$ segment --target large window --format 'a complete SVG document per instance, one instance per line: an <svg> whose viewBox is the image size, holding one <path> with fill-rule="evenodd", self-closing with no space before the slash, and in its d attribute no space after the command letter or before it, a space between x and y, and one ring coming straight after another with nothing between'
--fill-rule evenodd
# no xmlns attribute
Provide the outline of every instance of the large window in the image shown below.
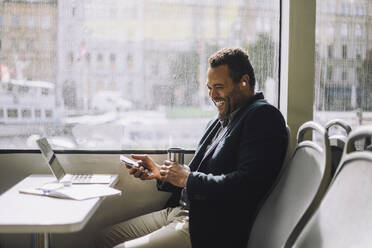
<svg viewBox="0 0 372 248"><path fill-rule="evenodd" d="M0 132L0 148L28 148L27 144L34 146L34 139L46 135L56 148L73 149L164 149L174 145L194 150L206 124L217 113L207 94L206 83L207 59L211 54L224 47L242 47L248 51L256 73L257 90L263 91L270 102L277 106L278 96L279 41L279 0L247 0L243 1L215 0L198 1L190 0L110 0L70 1L45 0L41 1L0 1L2 48L0 52L1 69L1 84L15 88L27 86L30 90L17 97L17 91L0 90L0 108L28 109L20 114L23 118L17 118L15 110L3 118L2 124L18 130L13 138ZM337 45L330 47L331 57L336 57ZM60 139L72 142L52 142Z"/></svg>
<svg viewBox="0 0 372 248"><path fill-rule="evenodd" d="M356 0L352 1L344 0L317 0L316 32L316 67L315 82L315 106L314 119L323 124L332 119L339 118L344 120L354 127L361 124L368 124L372 123L372 15L372 0ZM337 30L337 26L341 28L339 32L332 33L328 32L330 26ZM330 6L333 10L329 10Z"/></svg>

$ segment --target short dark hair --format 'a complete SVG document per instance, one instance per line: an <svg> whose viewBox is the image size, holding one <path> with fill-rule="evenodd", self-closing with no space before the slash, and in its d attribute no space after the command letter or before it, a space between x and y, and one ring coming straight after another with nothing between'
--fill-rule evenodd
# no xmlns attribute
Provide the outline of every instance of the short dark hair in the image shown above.
<svg viewBox="0 0 372 248"><path fill-rule="evenodd" d="M253 90L255 86L255 77L254 70L249 60L248 53L239 48L223 48L214 54L208 59L210 67L213 68L217 67L221 65L227 65L230 70L230 75L234 83L238 83L244 74L248 75L250 80L248 81Z"/></svg>

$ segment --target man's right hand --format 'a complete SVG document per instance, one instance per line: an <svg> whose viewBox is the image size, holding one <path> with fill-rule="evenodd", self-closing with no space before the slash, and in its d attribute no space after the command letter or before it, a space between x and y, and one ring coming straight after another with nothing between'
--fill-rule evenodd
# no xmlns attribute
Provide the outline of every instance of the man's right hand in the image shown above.
<svg viewBox="0 0 372 248"><path fill-rule="evenodd" d="M139 178L142 180L160 179L161 178L160 173L160 166L153 161L152 158L147 155L137 155L131 154L131 158L138 160L139 168L126 166L129 170L129 174L133 175L134 177ZM150 170L152 173L152 175L149 175Z"/></svg>

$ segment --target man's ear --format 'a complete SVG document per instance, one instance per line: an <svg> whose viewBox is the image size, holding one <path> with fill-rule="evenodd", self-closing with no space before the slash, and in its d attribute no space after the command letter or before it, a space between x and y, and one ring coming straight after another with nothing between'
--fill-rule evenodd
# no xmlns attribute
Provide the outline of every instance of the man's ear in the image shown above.
<svg viewBox="0 0 372 248"><path fill-rule="evenodd" d="M250 87L249 81L250 79L248 75L249 74L244 74L241 79L239 83L239 86L241 90L245 90L248 87Z"/></svg>

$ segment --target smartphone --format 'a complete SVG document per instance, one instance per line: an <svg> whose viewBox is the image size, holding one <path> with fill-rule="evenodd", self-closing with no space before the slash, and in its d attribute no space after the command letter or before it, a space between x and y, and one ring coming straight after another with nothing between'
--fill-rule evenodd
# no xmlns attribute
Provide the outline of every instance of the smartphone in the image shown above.
<svg viewBox="0 0 372 248"><path fill-rule="evenodd" d="M131 167L135 166L136 167L138 168L139 167L138 163L122 155L120 155L120 161L124 162L126 164Z"/></svg>
<svg viewBox="0 0 372 248"><path fill-rule="evenodd" d="M133 167L133 166L137 168L139 168L139 164L136 162L132 160L125 156L121 155L120 156L120 161L124 162L126 164L131 167ZM152 176L153 174L150 170L148 174L150 176Z"/></svg>

